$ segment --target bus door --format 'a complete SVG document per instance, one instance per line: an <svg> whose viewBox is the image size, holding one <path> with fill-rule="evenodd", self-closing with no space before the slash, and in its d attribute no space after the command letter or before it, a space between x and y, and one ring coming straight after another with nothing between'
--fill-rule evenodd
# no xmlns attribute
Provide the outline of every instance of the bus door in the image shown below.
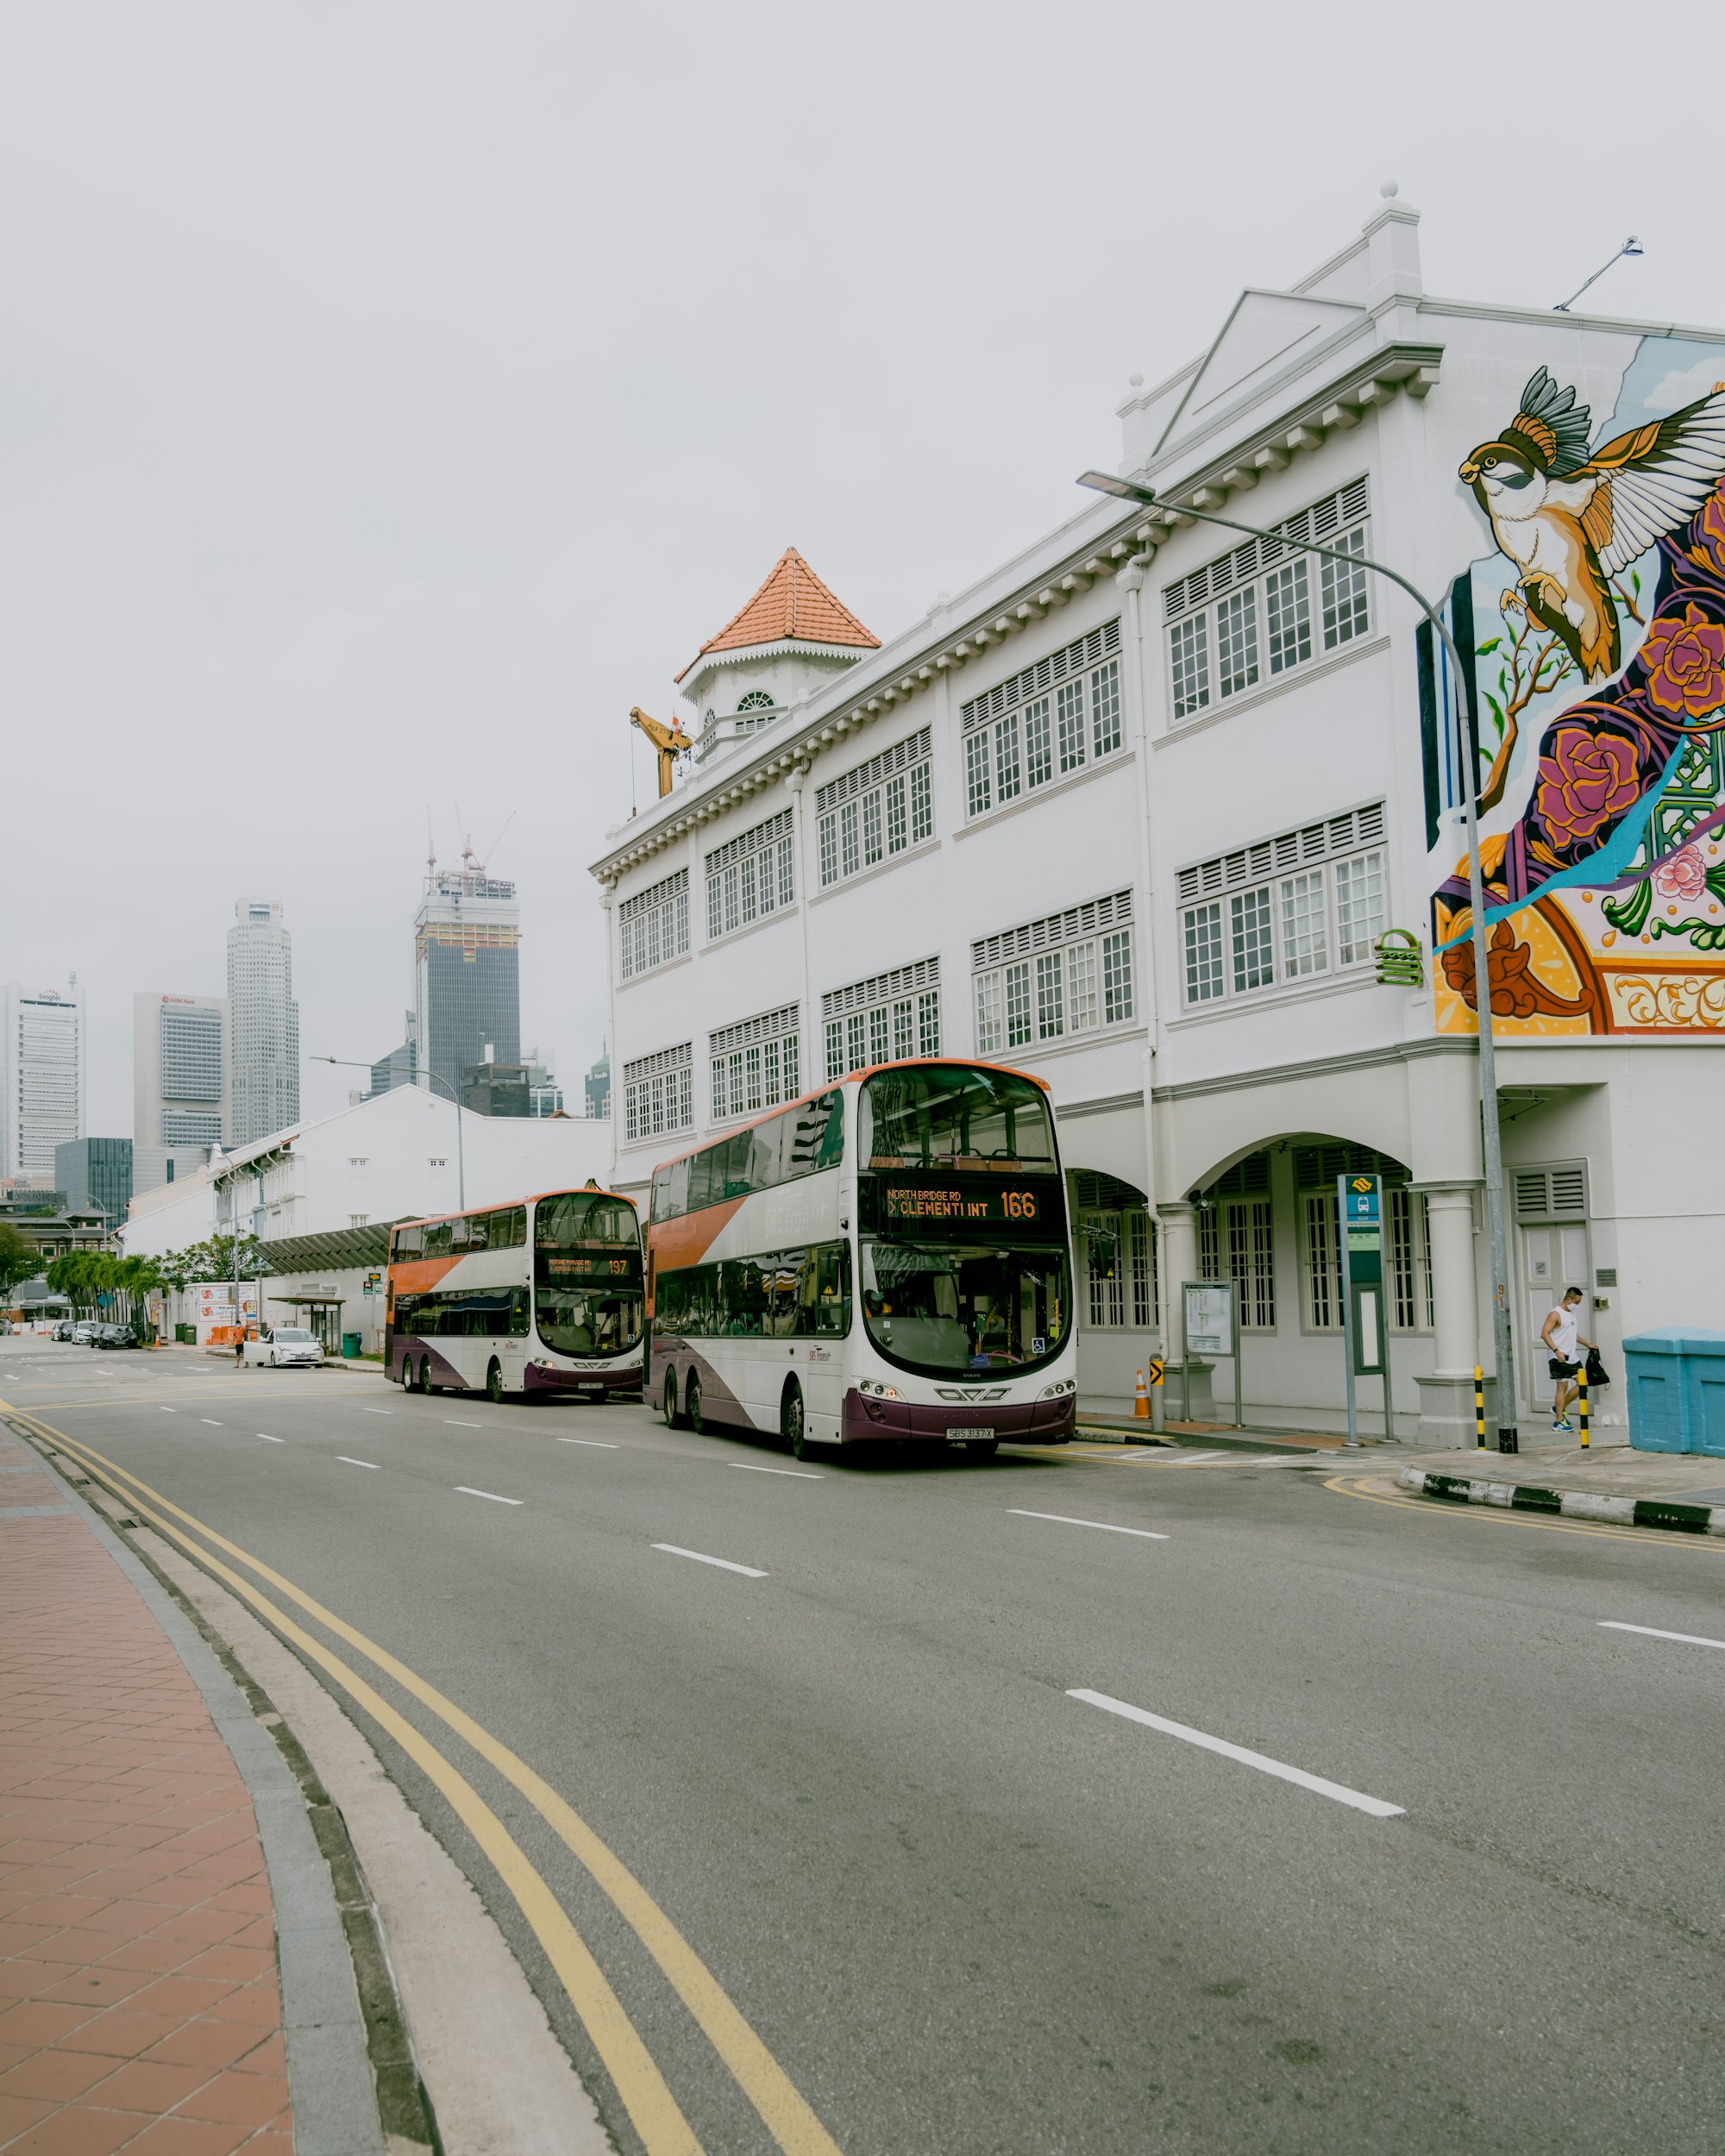
<svg viewBox="0 0 1725 2156"><path fill-rule="evenodd" d="M800 1283L802 1307L799 1327L803 1354L806 1419L808 1435L813 1443L838 1441L845 1379L846 1341L850 1315L850 1267L849 1245L834 1242L812 1250Z"/></svg>

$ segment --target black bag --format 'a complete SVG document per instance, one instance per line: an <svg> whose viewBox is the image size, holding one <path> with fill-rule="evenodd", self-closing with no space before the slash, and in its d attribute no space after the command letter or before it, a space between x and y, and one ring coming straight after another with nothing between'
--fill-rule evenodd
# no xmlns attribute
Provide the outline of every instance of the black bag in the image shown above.
<svg viewBox="0 0 1725 2156"><path fill-rule="evenodd" d="M1586 1380L1590 1389L1610 1386L1612 1380L1596 1348L1588 1350L1586 1359Z"/></svg>

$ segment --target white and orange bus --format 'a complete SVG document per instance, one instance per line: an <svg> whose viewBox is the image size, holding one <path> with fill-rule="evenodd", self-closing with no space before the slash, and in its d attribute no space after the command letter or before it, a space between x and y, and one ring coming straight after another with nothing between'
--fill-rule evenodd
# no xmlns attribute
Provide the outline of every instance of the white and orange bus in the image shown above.
<svg viewBox="0 0 1725 2156"><path fill-rule="evenodd" d="M1002 1441L1065 1442L1076 1423L1076 1375L1067 1212L1047 1088L1038 1078L991 1064L932 1058L864 1069L654 1171L647 1238L651 1395L672 1424L779 1432L799 1459L811 1445L849 1446L935 1442L987 1457Z"/></svg>
<svg viewBox="0 0 1725 2156"><path fill-rule="evenodd" d="M643 1295L639 1219L630 1200L590 1186L461 1213L399 1224L392 1232L386 1307L389 1375L411 1390L485 1391L495 1401L509 1396L641 1397L643 1372Z"/></svg>

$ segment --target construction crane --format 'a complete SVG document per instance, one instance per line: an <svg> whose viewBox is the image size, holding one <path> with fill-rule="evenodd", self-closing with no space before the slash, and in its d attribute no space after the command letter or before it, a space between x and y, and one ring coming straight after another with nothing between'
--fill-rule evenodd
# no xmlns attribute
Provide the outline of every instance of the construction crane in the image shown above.
<svg viewBox="0 0 1725 2156"><path fill-rule="evenodd" d="M648 715L638 707L630 707L630 723L640 730L656 750L658 760L659 796L662 799L672 792L675 756L680 753L687 751L694 746L675 721L668 727Z"/></svg>

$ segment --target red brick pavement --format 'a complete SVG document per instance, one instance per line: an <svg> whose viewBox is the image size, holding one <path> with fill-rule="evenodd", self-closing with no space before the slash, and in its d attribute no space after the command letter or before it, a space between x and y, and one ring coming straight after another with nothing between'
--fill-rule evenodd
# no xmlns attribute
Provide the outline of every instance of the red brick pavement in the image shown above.
<svg viewBox="0 0 1725 2156"><path fill-rule="evenodd" d="M143 1600L78 1516L0 1517L0 2149L7 2156L292 2156L271 1893L247 1789L190 1676ZM61 1495L46 1476L14 1472L0 1476L0 1507L53 1503ZM24 1466L33 1455L0 1440L4 1463Z"/></svg>

